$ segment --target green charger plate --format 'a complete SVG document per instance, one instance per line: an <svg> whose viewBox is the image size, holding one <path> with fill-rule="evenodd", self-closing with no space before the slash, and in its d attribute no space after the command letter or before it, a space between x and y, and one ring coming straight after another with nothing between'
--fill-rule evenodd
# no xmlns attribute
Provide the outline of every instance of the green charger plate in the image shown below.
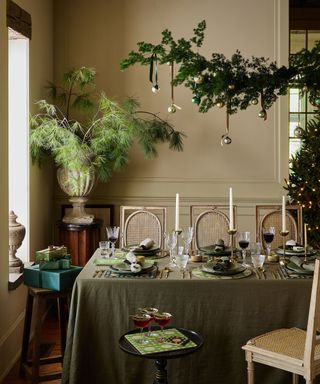
<svg viewBox="0 0 320 384"><path fill-rule="evenodd" d="M109 268L111 269L113 273L130 275L130 274L134 275L143 273L147 272L151 269L152 269L154 265L154 261L152 260L145 260L142 266L142 270L138 272L132 272L129 264L123 262L115 265L113 265Z"/></svg>

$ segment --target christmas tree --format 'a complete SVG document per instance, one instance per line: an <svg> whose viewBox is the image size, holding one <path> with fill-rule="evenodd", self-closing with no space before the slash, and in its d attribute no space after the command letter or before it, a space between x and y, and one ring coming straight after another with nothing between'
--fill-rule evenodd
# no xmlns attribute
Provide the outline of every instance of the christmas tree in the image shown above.
<svg viewBox="0 0 320 384"><path fill-rule="evenodd" d="M308 224L308 244L314 247L320 247L320 149L320 112L318 109L313 119L308 122L305 130L301 130L301 146L298 152L293 156L289 176L289 180L286 187L292 204L297 204L303 207L303 221Z"/></svg>

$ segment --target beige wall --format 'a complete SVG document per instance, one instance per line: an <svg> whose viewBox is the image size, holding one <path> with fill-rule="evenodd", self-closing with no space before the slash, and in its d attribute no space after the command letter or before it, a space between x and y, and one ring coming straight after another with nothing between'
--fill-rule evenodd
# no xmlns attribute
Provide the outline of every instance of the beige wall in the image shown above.
<svg viewBox="0 0 320 384"><path fill-rule="evenodd" d="M199 203L226 203L229 185L234 188L235 201L239 208L239 228L254 231L254 205L258 203L278 203L283 192L282 186L287 170L287 101L285 97L270 110L266 122L257 117L259 105L231 117L231 136L234 142L229 146L220 147L220 139L225 129L225 111L216 108L202 115L191 102L192 95L186 88L180 87L175 91L176 102L183 109L172 116L166 112L170 102L169 69L166 65L159 69L160 94L153 96L148 78L148 68L137 65L123 72L119 71L119 63L139 41L159 42L164 28L172 30L174 37L191 37L193 29L199 21L206 18L207 26L205 42L199 52L209 57L212 52L221 52L229 57L237 48L246 56L264 56L282 63L286 63L288 50L288 1L242 0L209 1L178 0L173 2L166 0L124 0L115 2L100 0L89 1L81 0L55 0L55 76L58 80L62 73L69 68L83 65L96 67L98 74L97 81L99 89L104 89L108 95L120 100L129 95L138 97L144 109L154 112L160 112L161 117L168 118L173 125L187 134L184 153L171 152L165 145L159 147L159 157L154 160L146 160L134 149L130 166L124 171L115 175L109 183L98 185L89 202L123 204L160 204L170 206L169 219L169 228L173 226L173 208L175 192L180 192L182 207L182 224L188 224L189 205ZM55 205L57 209L65 197L56 186Z"/></svg>
<svg viewBox="0 0 320 384"><path fill-rule="evenodd" d="M26 290L24 286L8 293L8 179L7 170L8 166L7 159L7 112L8 108L7 93L7 47L8 41L6 23L6 1L0 0L0 49L1 53L0 62L0 162L0 255L0 309L2 313L0 317L0 382L19 355L22 338L22 330L26 296ZM14 1L32 15L33 37L29 44L30 62L30 109L34 110L33 101L43 96L43 87L46 81L52 78L53 58L52 27L52 0L16 0ZM36 167L30 167L30 223L28 223L30 230L30 254L33 254L35 249L40 249L52 241L52 184L53 176L52 167L48 166L41 170Z"/></svg>

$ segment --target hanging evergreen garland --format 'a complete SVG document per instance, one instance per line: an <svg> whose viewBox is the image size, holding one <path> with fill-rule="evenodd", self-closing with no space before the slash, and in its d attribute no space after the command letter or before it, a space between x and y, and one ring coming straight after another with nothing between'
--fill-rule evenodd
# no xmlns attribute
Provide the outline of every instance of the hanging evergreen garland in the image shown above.
<svg viewBox="0 0 320 384"><path fill-rule="evenodd" d="M171 85L176 86L183 84L193 92L192 102L199 106L199 112L206 112L214 106L221 108L228 102L230 107L230 115L258 104L260 99L261 109L258 115L265 120L267 116L267 111L273 104L279 96L287 93L290 86L294 86L300 88L302 92L308 91L311 103L316 106L320 105L320 94L318 85L320 81L320 43L317 43L311 51L303 50L291 57L289 67L279 66L263 57L253 57L249 59L244 58L238 50L228 59L221 53L212 53L211 58L207 59L197 51L203 44L206 22L202 20L194 30L194 36L188 40L183 37L175 41L169 29L163 30L161 43L156 45L144 42L138 42L138 51L131 51L126 59L121 62L120 67L123 70L137 63L144 65L150 65L156 56L159 64L175 63L180 65Z"/></svg>

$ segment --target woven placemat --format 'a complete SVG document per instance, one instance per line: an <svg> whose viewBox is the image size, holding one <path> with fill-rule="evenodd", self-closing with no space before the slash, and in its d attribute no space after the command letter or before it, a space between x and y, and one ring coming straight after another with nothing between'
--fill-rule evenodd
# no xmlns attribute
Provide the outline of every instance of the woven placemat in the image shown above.
<svg viewBox="0 0 320 384"><path fill-rule="evenodd" d="M246 269L246 270L240 273L231 275L218 275L204 272L200 269L194 269L192 272L192 273L195 277L202 278L214 279L218 280L239 279L249 277L252 273L253 272L249 269Z"/></svg>

